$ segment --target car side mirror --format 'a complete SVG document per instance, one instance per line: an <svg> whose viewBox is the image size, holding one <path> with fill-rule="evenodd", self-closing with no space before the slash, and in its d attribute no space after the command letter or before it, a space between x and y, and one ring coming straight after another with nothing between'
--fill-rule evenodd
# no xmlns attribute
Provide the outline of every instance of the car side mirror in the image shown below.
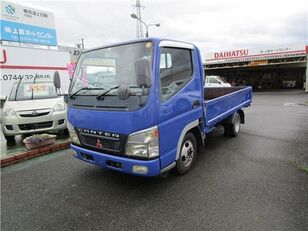
<svg viewBox="0 0 308 231"><path fill-rule="evenodd" d="M137 86L141 88L143 87L148 88L152 87L151 86L152 78L151 80L151 75L150 62L146 59L137 59L135 63L135 69Z"/></svg>
<svg viewBox="0 0 308 231"><path fill-rule="evenodd" d="M59 72L57 71L56 70L53 76L53 82L56 89L60 89L61 88L61 84Z"/></svg>

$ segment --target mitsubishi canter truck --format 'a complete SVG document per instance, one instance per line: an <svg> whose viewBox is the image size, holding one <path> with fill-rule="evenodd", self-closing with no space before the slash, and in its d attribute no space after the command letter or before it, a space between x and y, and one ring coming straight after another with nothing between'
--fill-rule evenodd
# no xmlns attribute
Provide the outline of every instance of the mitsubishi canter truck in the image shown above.
<svg viewBox="0 0 308 231"><path fill-rule="evenodd" d="M71 147L74 151L76 158L89 163L124 173L142 176L156 176L175 168L179 174L184 174L190 171L196 159L198 147L202 147L207 134L220 124L224 127L226 135L237 136L240 131L240 125L245 121L243 109L252 103L252 91L250 87L203 88L204 70L199 49L191 43L152 38L140 40L120 43L85 51L80 57L68 93L65 97L68 107L68 127L71 139ZM60 79L54 78L55 87L60 88Z"/></svg>

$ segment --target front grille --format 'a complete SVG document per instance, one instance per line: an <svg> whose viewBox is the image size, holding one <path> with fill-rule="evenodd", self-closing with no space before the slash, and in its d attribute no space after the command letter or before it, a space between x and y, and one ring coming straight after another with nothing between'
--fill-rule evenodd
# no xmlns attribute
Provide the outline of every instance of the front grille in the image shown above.
<svg viewBox="0 0 308 231"><path fill-rule="evenodd" d="M112 151L119 152L121 147L121 142L119 141L109 140L96 137L92 137L83 135L82 134L83 140L87 146L88 145L99 149L109 150Z"/></svg>
<svg viewBox="0 0 308 231"><path fill-rule="evenodd" d="M48 122L35 123L27 124L22 124L18 125L21 131L22 130L33 130L37 129L48 128L52 127L53 123L52 121L48 121Z"/></svg>
<svg viewBox="0 0 308 231"><path fill-rule="evenodd" d="M21 117L38 117L42 116L47 115L50 113L48 112L41 112L43 113L31 114L20 114Z"/></svg>
<svg viewBox="0 0 308 231"><path fill-rule="evenodd" d="M90 149L97 151L102 151L109 154L121 155L124 154L125 149L125 145L127 137L125 135L113 134L108 132L94 131L86 129L77 129L77 132L79 136L82 146L84 146Z"/></svg>
<svg viewBox="0 0 308 231"><path fill-rule="evenodd" d="M9 130L13 130L13 126L11 125L5 125L6 129Z"/></svg>

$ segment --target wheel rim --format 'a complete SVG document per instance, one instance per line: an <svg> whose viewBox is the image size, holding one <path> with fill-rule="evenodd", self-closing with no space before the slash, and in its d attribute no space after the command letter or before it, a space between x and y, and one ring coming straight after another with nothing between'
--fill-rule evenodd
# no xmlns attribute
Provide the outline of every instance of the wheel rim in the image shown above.
<svg viewBox="0 0 308 231"><path fill-rule="evenodd" d="M181 154L181 156L180 157L182 162L185 167L190 165L193 159L195 152L194 146L192 142L193 141L187 140L182 147Z"/></svg>
<svg viewBox="0 0 308 231"><path fill-rule="evenodd" d="M234 126L235 132L238 133L240 129L240 117L238 116L237 115L235 121Z"/></svg>

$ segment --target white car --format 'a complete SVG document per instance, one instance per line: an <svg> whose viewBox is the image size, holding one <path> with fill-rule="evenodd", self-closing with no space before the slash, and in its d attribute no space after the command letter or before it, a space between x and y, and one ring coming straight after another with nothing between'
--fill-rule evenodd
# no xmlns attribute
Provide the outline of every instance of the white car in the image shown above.
<svg viewBox="0 0 308 231"><path fill-rule="evenodd" d="M206 86L204 87L230 87L232 86L221 78L222 77L211 75L213 76L206 76L204 85Z"/></svg>
<svg viewBox="0 0 308 231"><path fill-rule="evenodd" d="M67 129L66 105L62 97L59 97L53 84L51 81L41 81L35 84L32 82L19 82L14 84L10 94L6 100L3 107L1 120L2 120L1 126L4 135L7 141L12 142L14 141L14 136L18 135L41 132L54 132Z"/></svg>

